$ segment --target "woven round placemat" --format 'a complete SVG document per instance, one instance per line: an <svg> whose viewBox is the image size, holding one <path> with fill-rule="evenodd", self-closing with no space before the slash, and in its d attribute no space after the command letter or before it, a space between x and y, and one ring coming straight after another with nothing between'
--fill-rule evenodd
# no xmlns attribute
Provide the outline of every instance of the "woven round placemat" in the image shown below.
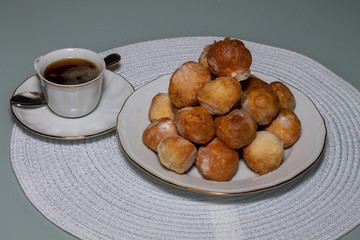
<svg viewBox="0 0 360 240"><path fill-rule="evenodd" d="M120 148L114 132L89 139L73 141L55 140L35 135L15 124L13 130L11 141L11 159L14 171L22 188L30 201L44 216L61 228L80 238L87 239L335 239L345 234L360 223L360 169L359 165L360 147L360 93L353 87L317 62L302 55L286 50L244 41L252 53L253 59L252 69L274 76L304 92L314 103L324 118L327 128L326 146L322 157L316 165L304 174L289 183L276 188L261 192L236 196L215 196L192 192L176 188L160 181L145 173L128 160ZM123 61L115 71L125 77L136 89L159 76L173 72L177 68L185 61L197 60L204 46L222 38L216 37L188 37L167 39L138 43L117 48L101 53L104 56L113 51L121 54Z"/></svg>

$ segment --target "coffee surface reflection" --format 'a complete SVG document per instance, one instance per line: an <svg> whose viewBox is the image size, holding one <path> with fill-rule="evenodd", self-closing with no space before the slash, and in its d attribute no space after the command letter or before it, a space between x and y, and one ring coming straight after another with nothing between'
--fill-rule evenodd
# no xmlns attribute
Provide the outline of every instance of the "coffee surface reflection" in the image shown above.
<svg viewBox="0 0 360 240"><path fill-rule="evenodd" d="M44 78L49 81L57 84L70 85L75 85L84 83L92 80L99 76L101 72L99 67L96 64L84 59L72 58L64 59L55 62L51 64L45 69L44 74Z"/></svg>

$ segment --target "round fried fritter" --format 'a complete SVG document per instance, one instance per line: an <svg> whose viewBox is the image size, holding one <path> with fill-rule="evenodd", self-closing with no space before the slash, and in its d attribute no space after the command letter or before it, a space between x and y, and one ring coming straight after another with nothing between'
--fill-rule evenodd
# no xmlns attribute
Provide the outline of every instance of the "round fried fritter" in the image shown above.
<svg viewBox="0 0 360 240"><path fill-rule="evenodd" d="M234 149L238 149L251 143L255 137L257 129L257 125L255 121L252 117L247 111L240 109L236 109L225 115L221 116L217 116L215 119L216 135L218 139L224 143L230 148Z"/></svg>
<svg viewBox="0 0 360 240"><path fill-rule="evenodd" d="M198 60L198 62L206 67L209 67L207 60L208 50L209 52L210 45L206 45Z"/></svg>
<svg viewBox="0 0 360 240"><path fill-rule="evenodd" d="M247 94L251 88L256 87L260 87L267 86L268 88L269 84L268 83L252 75L249 78L243 81L241 81L242 89L242 93L241 95L243 96Z"/></svg>
<svg viewBox="0 0 360 240"><path fill-rule="evenodd" d="M167 93L158 93L153 97L149 111L149 119L151 122L159 119L165 117L167 117L173 120L174 118L174 114L177 110L177 109L171 102L169 97Z"/></svg>
<svg viewBox="0 0 360 240"><path fill-rule="evenodd" d="M176 107L181 108L196 105L198 104L198 96L200 91L205 85L207 83L211 81L211 73L208 68L199 63L191 61L185 63L174 72L170 79L168 91L169 97L171 101Z"/></svg>
<svg viewBox="0 0 360 240"><path fill-rule="evenodd" d="M277 81L273 81L275 82L271 82L270 85L276 93L278 95L280 102L280 107L283 108L288 109L292 111L294 111L295 105L295 100L294 96L290 90L286 85L281 82Z"/></svg>
<svg viewBox="0 0 360 240"><path fill-rule="evenodd" d="M291 146L297 141L300 136L301 132L301 123L296 114L292 111L288 109L281 109L279 113L276 118L274 118L272 122L264 128L264 130L269 131L277 135L284 144L284 148L287 148Z"/></svg>
<svg viewBox="0 0 360 240"><path fill-rule="evenodd" d="M174 121L169 118L161 118L151 123L150 123L144 131L142 136L142 140L145 145L151 149L156 152L157 151L157 147L159 143L162 139L168 135L177 134L177 130Z"/></svg>
<svg viewBox="0 0 360 240"><path fill-rule="evenodd" d="M193 143L204 144L212 140L215 135L215 126L213 117L209 114L205 108L201 106L196 106L194 107L188 107L180 109L175 115L175 123L179 134Z"/></svg>
<svg viewBox="0 0 360 240"><path fill-rule="evenodd" d="M229 148L223 143L216 138L214 138L209 144L204 145L199 148L195 164L200 173L204 178L208 180L219 181L227 181L231 179L235 173L238 167L239 160L239 156L237 151Z"/></svg>
<svg viewBox="0 0 360 240"><path fill-rule="evenodd" d="M157 150L159 159L163 166L175 172L180 174L184 173L190 169L194 162L196 158L197 154L197 150L194 144L178 135L170 135L162 139L158 146Z"/></svg>
<svg viewBox="0 0 360 240"><path fill-rule="evenodd" d="M252 61L251 53L245 46L242 41L235 39L225 38L224 40L216 42L210 45L207 55L207 60L210 71L217 76L221 76L232 77L240 81L248 78L250 74L250 68Z"/></svg>
<svg viewBox="0 0 360 240"><path fill-rule="evenodd" d="M248 166L254 171L259 174L262 175L273 171L279 167L282 161L284 153L283 144L281 140L274 134L270 132L266 131L258 131L254 140L248 145L243 148L243 157Z"/></svg>
<svg viewBox="0 0 360 240"><path fill-rule="evenodd" d="M280 102L278 97L274 90L269 86L256 86L249 89L247 93L241 97L241 108L249 112L253 118L254 118L258 125L265 125L271 122L278 113L280 108Z"/></svg>
<svg viewBox="0 0 360 240"><path fill-rule="evenodd" d="M198 99L201 106L205 107L210 114L215 115L223 115L229 112L235 103L239 100L241 91L241 85L238 81L233 78L227 77L219 77L208 83L204 87L200 92Z"/></svg>

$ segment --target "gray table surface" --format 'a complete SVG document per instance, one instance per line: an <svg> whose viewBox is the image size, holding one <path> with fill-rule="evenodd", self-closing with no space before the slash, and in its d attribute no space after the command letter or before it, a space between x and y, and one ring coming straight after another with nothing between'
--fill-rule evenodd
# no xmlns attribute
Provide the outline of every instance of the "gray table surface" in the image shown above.
<svg viewBox="0 0 360 240"><path fill-rule="evenodd" d="M25 79L34 74L33 59L55 49L66 47L78 47L87 48L99 52L133 43L164 38L188 36L227 36L287 49L303 54L317 61L360 90L359 70L360 16L360 1L283 1L279 0L269 1L185 0L177 1L155 0L151 1L141 0L122 1L116 0L64 0L60 1L46 0L32 0L10 1L1 1L0 16L1 36L0 41L1 95L0 107L1 126L0 197L0 239L76 239L72 235L64 231L46 219L29 201L23 192L13 172L9 154L11 133L14 123L9 106L9 99L14 89ZM341 238L345 240L360 239L360 226L359 226Z"/></svg>

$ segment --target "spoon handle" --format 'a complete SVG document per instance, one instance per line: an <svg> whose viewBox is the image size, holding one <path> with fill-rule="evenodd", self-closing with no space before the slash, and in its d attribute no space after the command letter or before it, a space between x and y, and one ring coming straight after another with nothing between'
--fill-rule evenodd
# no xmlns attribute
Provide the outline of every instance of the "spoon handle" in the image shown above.
<svg viewBox="0 0 360 240"><path fill-rule="evenodd" d="M113 53L109 55L104 58L105 63L106 67L106 68L110 68L116 64L121 60L121 56L120 55L116 53Z"/></svg>
<svg viewBox="0 0 360 240"><path fill-rule="evenodd" d="M25 92L13 96L10 100L10 103L13 105L20 107L38 107L43 105L46 104L45 98L42 92Z"/></svg>

